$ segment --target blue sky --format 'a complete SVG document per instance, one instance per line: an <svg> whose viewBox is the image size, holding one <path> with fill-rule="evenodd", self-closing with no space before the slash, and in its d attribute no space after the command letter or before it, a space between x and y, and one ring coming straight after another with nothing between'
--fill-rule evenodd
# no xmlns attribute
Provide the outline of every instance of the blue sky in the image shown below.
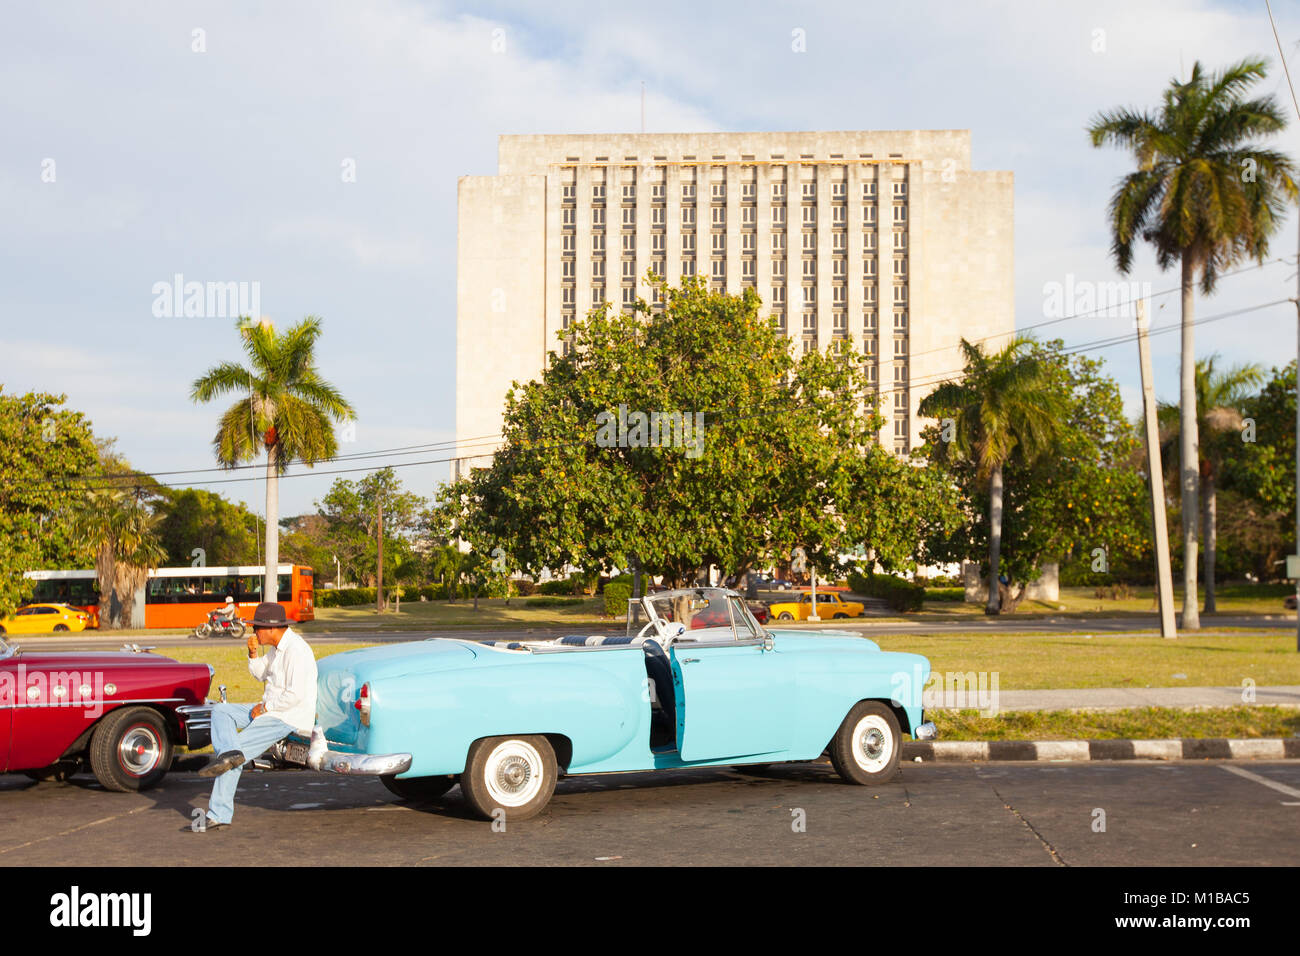
<svg viewBox="0 0 1300 956"><path fill-rule="evenodd" d="M1213 68L1254 53L1274 61L1266 86L1291 107L1262 3L664 3L653 5L416 2L182 3L75 3L9 6L0 40L0 376L7 392L63 391L140 469L212 468L210 444L219 406L196 407L188 400L189 383L212 363L240 356L231 320L155 316L153 286L180 273L188 280L259 282L261 310L281 325L314 313L324 319L320 366L359 410L351 453L450 440L454 428L456 180L463 174L492 174L500 133L636 131L644 81L647 131L969 128L975 167L1015 171L1017 322L1042 322L1048 283L1113 281L1105 224L1105 202L1131 160L1117 151L1091 149L1082 130L1096 111L1117 105L1154 106L1167 81L1200 60ZM1295 356L1295 311L1286 304L1198 328L1198 353L1272 366ZM1294 264L1282 262L1228 279L1196 308L1202 317L1295 295ZM334 478L310 473L281 482L282 514L308 511ZM1128 331L1128 319L1094 317L1061 323L1050 330L1074 344ZM1158 393L1176 396L1178 335L1153 338ZM1134 410L1138 384L1135 349L1129 344L1101 351ZM1293 74L1300 65L1300 3L1273 5ZM431 496L447 466L427 464L400 472L415 490ZM1159 291L1177 284L1144 254L1130 277ZM252 482L207 486L261 509L262 485ZM1275 239L1273 256L1295 256L1295 219ZM1177 322L1177 296L1165 296L1154 322ZM1300 127L1292 127L1276 145L1300 156ZM805 52L792 50L793 31L802 31Z"/></svg>

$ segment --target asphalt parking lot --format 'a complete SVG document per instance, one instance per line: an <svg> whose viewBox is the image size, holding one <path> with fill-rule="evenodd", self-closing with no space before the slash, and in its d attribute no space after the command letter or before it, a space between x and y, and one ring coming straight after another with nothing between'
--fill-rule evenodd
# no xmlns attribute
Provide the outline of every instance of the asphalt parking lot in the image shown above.
<svg viewBox="0 0 1300 956"><path fill-rule="evenodd" d="M562 779L551 804L541 816L495 831L491 824L468 816L456 788L438 805L399 802L376 780L297 771L247 772L239 788L234 826L202 834L183 832L196 808L205 808L211 783L185 771L174 773L145 794L108 793L86 775L67 783L33 783L21 776L0 774L0 866L193 865L603 865L853 865L1148 866L1295 865L1300 859L1300 762L1130 761L1018 765L1013 763L905 765L900 780L875 790L842 784L827 764L785 764L755 776L714 769Z"/></svg>

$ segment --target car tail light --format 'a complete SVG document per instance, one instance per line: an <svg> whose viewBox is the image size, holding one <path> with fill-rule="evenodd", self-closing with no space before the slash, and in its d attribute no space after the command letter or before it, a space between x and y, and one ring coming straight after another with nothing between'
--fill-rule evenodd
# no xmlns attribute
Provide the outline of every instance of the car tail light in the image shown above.
<svg viewBox="0 0 1300 956"><path fill-rule="evenodd" d="M359 711L361 722L363 726L370 726L371 703L368 684L364 684L359 691L359 695L354 704L355 708Z"/></svg>

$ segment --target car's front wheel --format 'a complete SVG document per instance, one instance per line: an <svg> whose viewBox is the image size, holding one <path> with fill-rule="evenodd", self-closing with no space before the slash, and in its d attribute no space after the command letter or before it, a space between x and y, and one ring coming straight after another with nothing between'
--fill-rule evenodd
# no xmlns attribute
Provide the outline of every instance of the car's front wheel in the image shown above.
<svg viewBox="0 0 1300 956"><path fill-rule="evenodd" d="M887 705L874 701L862 701L854 706L844 720L831 743L829 755L836 772L847 781L862 785L878 785L889 781L897 774L902 754L901 730L896 716Z"/></svg>
<svg viewBox="0 0 1300 956"><path fill-rule="evenodd" d="M777 617L778 620L787 621L793 620L793 615L788 612L781 612Z"/></svg>
<svg viewBox="0 0 1300 956"><path fill-rule="evenodd" d="M454 775L429 777L399 778L394 775L386 775L379 778L388 790L400 798L415 802L434 801L439 799L455 786L457 779Z"/></svg>
<svg viewBox="0 0 1300 956"><path fill-rule="evenodd" d="M147 707L128 707L111 712L99 725L92 736L89 751L91 768L99 782L108 790L123 792L145 790L157 784L169 768L172 757L172 743L162 716Z"/></svg>
<svg viewBox="0 0 1300 956"><path fill-rule="evenodd" d="M461 789L470 808L484 819L497 819L500 810L508 820L524 820L539 814L553 794L558 774L558 765L552 746L545 737L537 735L514 737L492 737L479 740L470 746L466 768L460 779Z"/></svg>

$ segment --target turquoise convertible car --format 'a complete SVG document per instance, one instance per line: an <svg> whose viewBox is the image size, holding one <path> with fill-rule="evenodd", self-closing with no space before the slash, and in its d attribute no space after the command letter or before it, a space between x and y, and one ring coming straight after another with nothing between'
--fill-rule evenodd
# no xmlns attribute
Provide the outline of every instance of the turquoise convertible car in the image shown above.
<svg viewBox="0 0 1300 956"><path fill-rule="evenodd" d="M764 630L736 592L713 587L658 592L630 603L626 634L512 642L485 642L445 638L349 651L319 660L318 752L328 747L328 768L348 772L348 764L402 767L380 777L394 794L412 800L436 800L458 783L471 810L485 817L524 819L540 812L551 798L558 776L814 760L826 753L842 778L870 786L888 781L898 772L904 733L924 740L935 736L920 707L921 689L929 675L929 661L918 655L882 652L874 642L844 633ZM276 756L306 763L306 745L290 742Z"/></svg>

